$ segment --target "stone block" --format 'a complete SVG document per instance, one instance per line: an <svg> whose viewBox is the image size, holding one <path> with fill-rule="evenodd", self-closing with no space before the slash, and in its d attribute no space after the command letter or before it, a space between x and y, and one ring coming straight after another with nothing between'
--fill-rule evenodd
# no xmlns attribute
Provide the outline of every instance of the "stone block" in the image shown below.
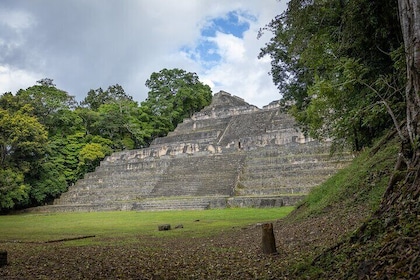
<svg viewBox="0 0 420 280"><path fill-rule="evenodd" d="M158 228L159 231L166 231L171 230L171 228L170 224L162 224L164 225L159 225Z"/></svg>

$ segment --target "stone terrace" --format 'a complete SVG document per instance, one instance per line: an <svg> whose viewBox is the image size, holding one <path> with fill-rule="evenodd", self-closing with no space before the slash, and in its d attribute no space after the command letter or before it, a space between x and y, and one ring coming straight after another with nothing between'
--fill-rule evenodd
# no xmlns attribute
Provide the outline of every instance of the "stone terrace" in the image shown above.
<svg viewBox="0 0 420 280"><path fill-rule="evenodd" d="M149 148L115 153L103 160L95 172L87 174L51 205L37 208L37 211L82 211L204 209L226 207L269 207L295 204L312 188L326 179L349 161L349 156L333 157L329 156L329 144L316 142L306 138L296 127L292 118L280 112L278 106L273 105L260 109L247 103L242 99L222 91L214 96L211 104L182 123L166 137L156 139Z"/></svg>

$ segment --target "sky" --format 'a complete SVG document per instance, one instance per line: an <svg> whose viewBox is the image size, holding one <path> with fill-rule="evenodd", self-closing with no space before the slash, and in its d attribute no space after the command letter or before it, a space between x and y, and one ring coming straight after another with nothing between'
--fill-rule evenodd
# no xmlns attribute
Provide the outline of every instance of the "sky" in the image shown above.
<svg viewBox="0 0 420 280"><path fill-rule="evenodd" d="M58 88L67 92L79 101L83 100L90 89L107 88L112 85L118 84L139 103L147 98L148 88L144 85L150 75L165 68L170 69L177 68L197 74L201 82L209 85L214 93L223 90L240 97L249 103L261 107L281 97L270 76L270 57L258 58L259 51L271 37L271 33L267 32L257 40L258 31L286 8L286 0L147 0L0 0L0 94L7 92L15 93L20 89L25 89L36 84L39 79L50 78Z"/></svg>

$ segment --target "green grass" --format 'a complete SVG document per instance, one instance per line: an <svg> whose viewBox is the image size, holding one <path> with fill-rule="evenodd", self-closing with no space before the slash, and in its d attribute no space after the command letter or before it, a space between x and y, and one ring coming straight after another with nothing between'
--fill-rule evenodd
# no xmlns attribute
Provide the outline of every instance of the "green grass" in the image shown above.
<svg viewBox="0 0 420 280"><path fill-rule="evenodd" d="M110 238L121 238L127 240L141 236L170 237L180 236L189 237L208 236L237 227L241 227L259 222L272 221L283 217L292 211L294 207L282 207L280 208L267 208L261 209L249 208L216 209L201 211L175 211L153 212L134 212L130 211L110 212L66 213L36 214L28 214L0 216L0 241L40 242L82 236L94 235L103 240ZM158 224L170 224L173 228L181 223L185 228L168 231L158 231ZM78 243L91 242L86 239L77 241Z"/></svg>
<svg viewBox="0 0 420 280"><path fill-rule="evenodd" d="M395 141L381 147L374 155L370 149L363 152L356 157L349 166L343 169L319 186L311 190L308 195L297 207L304 205L306 210L301 212L301 217L316 215L320 214L328 207L338 204L342 207L350 207L356 203L366 203L371 210L375 210L379 205L380 200L385 190L396 161L399 147Z"/></svg>

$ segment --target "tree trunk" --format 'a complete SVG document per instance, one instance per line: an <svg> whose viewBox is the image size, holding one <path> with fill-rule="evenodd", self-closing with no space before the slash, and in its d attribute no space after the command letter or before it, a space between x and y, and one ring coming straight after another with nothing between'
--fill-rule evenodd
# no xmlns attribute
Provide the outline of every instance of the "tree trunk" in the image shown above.
<svg viewBox="0 0 420 280"><path fill-rule="evenodd" d="M262 225L262 250L264 254L277 254L277 253L274 234L273 229L273 224L271 223L266 223Z"/></svg>
<svg viewBox="0 0 420 280"><path fill-rule="evenodd" d="M8 264L7 255L7 251L0 251L0 267L4 266Z"/></svg>
<svg viewBox="0 0 420 280"><path fill-rule="evenodd" d="M418 138L418 129L420 106L420 99L419 95L420 85L420 0L398 0L399 15L404 42L406 59L407 81L405 93L406 93L407 130L413 152L411 158L407 159L409 167L417 161Z"/></svg>

